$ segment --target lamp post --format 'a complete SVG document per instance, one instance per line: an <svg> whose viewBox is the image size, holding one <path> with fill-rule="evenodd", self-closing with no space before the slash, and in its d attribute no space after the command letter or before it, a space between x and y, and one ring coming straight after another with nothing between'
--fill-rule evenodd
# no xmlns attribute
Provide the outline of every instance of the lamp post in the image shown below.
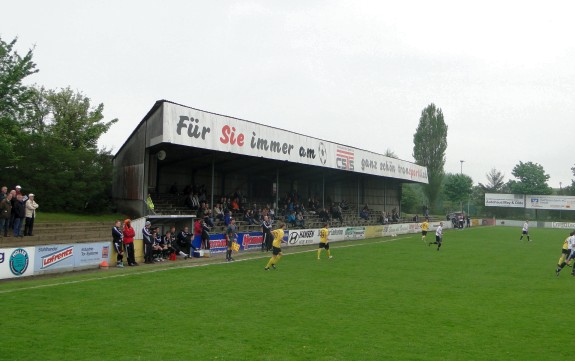
<svg viewBox="0 0 575 361"><path fill-rule="evenodd" d="M464 161L465 160L460 160L460 167L461 165L460 171L461 176L462 174L462 168ZM463 213L463 205L462 200L460 203L461 213Z"/></svg>
<svg viewBox="0 0 575 361"><path fill-rule="evenodd" d="M560 188L559 194L562 195L562 182L559 182ZM560 216L560 221L562 218L562 213L560 208L559 212Z"/></svg>

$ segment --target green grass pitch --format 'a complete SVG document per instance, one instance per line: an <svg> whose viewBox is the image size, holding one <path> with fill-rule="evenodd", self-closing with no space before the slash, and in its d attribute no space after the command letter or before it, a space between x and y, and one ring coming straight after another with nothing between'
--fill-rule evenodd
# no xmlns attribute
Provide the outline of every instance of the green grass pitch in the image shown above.
<svg viewBox="0 0 575 361"><path fill-rule="evenodd" d="M161 265L0 282L1 317L0 359L7 360L535 360L556 360L571 356L571 302L575 281L567 266L557 278L554 271L567 230L531 229L533 242L519 241L521 228L490 227L446 231L442 250L422 243L419 234L332 244L333 259L316 260L315 248L286 249L277 271L263 271L267 258L256 252L238 257L242 262L222 263L220 257L204 267L181 267L195 262L172 262Z"/></svg>

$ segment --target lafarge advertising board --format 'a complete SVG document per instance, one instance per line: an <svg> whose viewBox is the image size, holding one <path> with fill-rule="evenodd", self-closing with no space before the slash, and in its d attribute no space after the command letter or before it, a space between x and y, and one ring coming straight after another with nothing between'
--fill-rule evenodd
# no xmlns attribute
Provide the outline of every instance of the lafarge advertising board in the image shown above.
<svg viewBox="0 0 575 361"><path fill-rule="evenodd" d="M35 251L34 247L23 247L19 248L0 248L0 279L23 277L24 276L32 276L34 269L34 257Z"/></svg>

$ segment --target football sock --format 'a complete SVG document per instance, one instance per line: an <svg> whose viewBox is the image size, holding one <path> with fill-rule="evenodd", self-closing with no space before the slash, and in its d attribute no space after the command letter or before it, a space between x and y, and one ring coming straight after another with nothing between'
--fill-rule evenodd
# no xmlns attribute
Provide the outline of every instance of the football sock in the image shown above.
<svg viewBox="0 0 575 361"><path fill-rule="evenodd" d="M317 252L317 258L320 259L321 251L321 249L318 249Z"/></svg>
<svg viewBox="0 0 575 361"><path fill-rule="evenodd" d="M330 250L327 250L327 254L328 258L332 255L330 255Z"/></svg>
<svg viewBox="0 0 575 361"><path fill-rule="evenodd" d="M280 260L281 256L282 255L277 255L274 262L273 262L276 266Z"/></svg>

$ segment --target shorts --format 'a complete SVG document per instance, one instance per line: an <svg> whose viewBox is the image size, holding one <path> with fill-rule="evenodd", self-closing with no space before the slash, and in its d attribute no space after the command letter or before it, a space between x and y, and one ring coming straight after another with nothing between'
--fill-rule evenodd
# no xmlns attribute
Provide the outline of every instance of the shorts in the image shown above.
<svg viewBox="0 0 575 361"><path fill-rule="evenodd" d="M321 242L320 241L319 246L320 249L323 248L327 250L329 250L329 243L325 243Z"/></svg>
<svg viewBox="0 0 575 361"><path fill-rule="evenodd" d="M571 250L569 249L562 249L562 254L568 255L568 257L571 253Z"/></svg>
<svg viewBox="0 0 575 361"><path fill-rule="evenodd" d="M281 253L281 248L276 247L272 247L272 253L273 255L277 255Z"/></svg>
<svg viewBox="0 0 575 361"><path fill-rule="evenodd" d="M522 231L523 236L524 235L527 235L528 233L528 231Z"/></svg>
<svg viewBox="0 0 575 361"><path fill-rule="evenodd" d="M442 237L441 236L437 236L436 234L436 242L441 243L442 241Z"/></svg>
<svg viewBox="0 0 575 361"><path fill-rule="evenodd" d="M426 236L427 234L427 230L426 232L425 230L421 232L422 236Z"/></svg>

